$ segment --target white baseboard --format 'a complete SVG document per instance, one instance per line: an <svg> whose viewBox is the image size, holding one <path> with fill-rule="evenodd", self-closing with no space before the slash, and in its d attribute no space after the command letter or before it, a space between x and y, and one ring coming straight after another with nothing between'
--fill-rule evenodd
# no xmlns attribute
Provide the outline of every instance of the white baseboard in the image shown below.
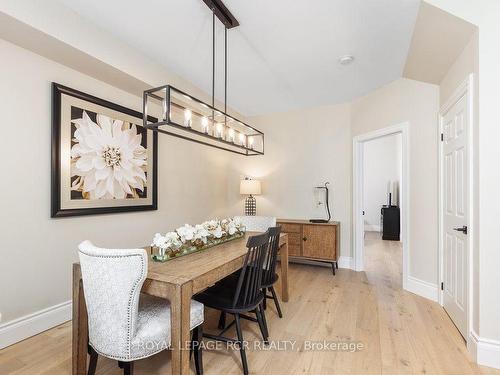
<svg viewBox="0 0 500 375"><path fill-rule="evenodd" d="M68 321L72 319L72 301L68 301L63 303L56 305L8 322L4 323L0 325L0 349L4 348L47 330Z"/></svg>
<svg viewBox="0 0 500 375"><path fill-rule="evenodd" d="M472 331L469 336L469 340L467 342L468 349L472 356L479 365L500 369L500 341L488 339L478 336L476 332Z"/></svg>
<svg viewBox="0 0 500 375"><path fill-rule="evenodd" d="M338 264L339 268L352 269L354 269L353 264L353 258L351 257L344 256L340 256L338 260Z"/></svg>
<svg viewBox="0 0 500 375"><path fill-rule="evenodd" d="M375 232L380 232L380 225L366 224L364 226L364 231Z"/></svg>
<svg viewBox="0 0 500 375"><path fill-rule="evenodd" d="M413 277L408 275L405 285L405 289L408 291L418 295L436 302L438 301L438 289L437 284L433 284Z"/></svg>

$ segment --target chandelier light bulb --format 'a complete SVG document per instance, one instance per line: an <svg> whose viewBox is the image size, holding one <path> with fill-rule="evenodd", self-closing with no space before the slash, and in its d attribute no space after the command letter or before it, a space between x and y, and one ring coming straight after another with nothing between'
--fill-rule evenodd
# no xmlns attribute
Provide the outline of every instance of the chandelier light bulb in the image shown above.
<svg viewBox="0 0 500 375"><path fill-rule="evenodd" d="M220 123L218 123L217 126L217 133L219 138L223 138L223 125Z"/></svg>
<svg viewBox="0 0 500 375"><path fill-rule="evenodd" d="M184 112L185 126L189 128L191 127L191 122L192 114L191 110L187 109Z"/></svg>
<svg viewBox="0 0 500 375"><path fill-rule="evenodd" d="M163 121L168 121L167 114L167 102L168 101L164 100L162 102L162 117Z"/></svg>
<svg viewBox="0 0 500 375"><path fill-rule="evenodd" d="M209 122L207 117L203 117L201 122L203 131L206 135L208 132L208 128Z"/></svg>

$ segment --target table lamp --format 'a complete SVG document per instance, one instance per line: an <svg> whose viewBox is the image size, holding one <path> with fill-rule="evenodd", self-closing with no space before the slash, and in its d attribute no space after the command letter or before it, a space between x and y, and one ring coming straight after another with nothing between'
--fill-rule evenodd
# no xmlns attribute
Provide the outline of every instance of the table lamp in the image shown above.
<svg viewBox="0 0 500 375"><path fill-rule="evenodd" d="M248 195L245 201L245 216L256 216L256 200L253 195L261 195L261 182L258 180L252 180L248 178L244 178L246 179L240 181L240 194L244 195Z"/></svg>

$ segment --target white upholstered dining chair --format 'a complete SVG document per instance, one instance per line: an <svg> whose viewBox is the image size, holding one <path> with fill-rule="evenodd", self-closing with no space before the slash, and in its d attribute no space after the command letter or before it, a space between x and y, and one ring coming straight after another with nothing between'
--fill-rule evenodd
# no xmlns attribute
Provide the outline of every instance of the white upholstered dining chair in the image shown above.
<svg viewBox="0 0 500 375"><path fill-rule="evenodd" d="M88 313L90 362L88 373L93 375L96 369L98 354L119 361L119 366L124 369L124 374L129 375L133 374L133 362L153 355L170 347L171 339L170 305L168 300L139 293L147 275L148 258L145 249L104 249L96 247L89 241L84 241L79 246L79 254L85 299ZM202 324L204 319L204 305L194 300L191 303L191 328L193 332L193 349L195 356L196 374L203 374L201 355Z"/></svg>
<svg viewBox="0 0 500 375"><path fill-rule="evenodd" d="M271 227L276 227L276 217L256 216L236 216L235 219L239 219L246 228L246 231L255 232L265 232Z"/></svg>

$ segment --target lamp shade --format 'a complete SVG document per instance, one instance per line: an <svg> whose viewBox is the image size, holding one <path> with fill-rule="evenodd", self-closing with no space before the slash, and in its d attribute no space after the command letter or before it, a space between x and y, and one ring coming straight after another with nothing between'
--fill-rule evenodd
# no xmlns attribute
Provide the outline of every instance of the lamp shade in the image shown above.
<svg viewBox="0 0 500 375"><path fill-rule="evenodd" d="M246 180L241 180L240 185L240 194L245 195L260 195L261 193L261 183L259 180L255 180L245 179Z"/></svg>

